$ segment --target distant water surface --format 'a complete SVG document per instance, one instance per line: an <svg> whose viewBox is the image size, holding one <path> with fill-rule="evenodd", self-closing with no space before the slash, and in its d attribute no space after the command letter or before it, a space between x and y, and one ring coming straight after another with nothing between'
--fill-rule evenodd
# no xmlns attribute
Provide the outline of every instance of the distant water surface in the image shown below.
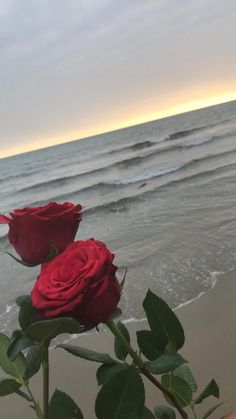
<svg viewBox="0 0 236 419"><path fill-rule="evenodd" d="M121 268L128 267L128 273L121 305L125 319L143 317L141 302L149 287L163 297L174 307L186 302L211 289L222 274L235 268L236 249L236 101L229 103L164 119L102 135L0 160L0 212L7 214L9 210L24 206L45 204L49 201L82 203L84 210L84 216L77 238L82 239L94 237L106 242L116 255L116 262L120 267L120 278L125 270ZM29 293L37 276L38 269L27 269L15 263L2 251L9 250L6 226L0 226L0 330L9 330L16 325L17 311L14 301L18 295Z"/></svg>

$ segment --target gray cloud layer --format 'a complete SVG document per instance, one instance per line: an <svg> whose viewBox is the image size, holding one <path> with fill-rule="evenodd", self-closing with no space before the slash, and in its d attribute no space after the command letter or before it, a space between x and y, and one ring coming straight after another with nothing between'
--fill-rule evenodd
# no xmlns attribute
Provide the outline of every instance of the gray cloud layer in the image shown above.
<svg viewBox="0 0 236 419"><path fill-rule="evenodd" d="M127 0L0 0L0 122L1 130L0 135L1 149L23 144L69 132L105 125L106 121L121 119L128 115L134 116L139 107L140 113L154 101L158 107L161 103L166 103L194 86L206 86L227 83L235 83L236 58L235 49L235 36L236 0L128 0Z"/></svg>

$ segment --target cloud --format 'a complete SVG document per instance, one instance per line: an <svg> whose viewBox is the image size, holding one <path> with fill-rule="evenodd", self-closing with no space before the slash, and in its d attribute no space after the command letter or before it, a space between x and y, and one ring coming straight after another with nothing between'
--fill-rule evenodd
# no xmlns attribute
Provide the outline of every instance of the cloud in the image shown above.
<svg viewBox="0 0 236 419"><path fill-rule="evenodd" d="M152 104L167 104L171 99L196 86L203 86L235 79L235 69L236 59L234 50L236 6L234 0L223 2L219 0L118 0L49 0L1 0L0 17L1 78L0 83L1 95L0 112L1 134L4 140L13 144L56 135L60 132L78 131L87 127L96 126L111 119L122 118L129 112L133 115Z"/></svg>

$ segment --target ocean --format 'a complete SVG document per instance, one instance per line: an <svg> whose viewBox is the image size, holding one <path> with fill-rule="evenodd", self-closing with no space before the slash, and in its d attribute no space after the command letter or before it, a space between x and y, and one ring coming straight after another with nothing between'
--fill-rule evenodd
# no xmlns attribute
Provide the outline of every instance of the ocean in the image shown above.
<svg viewBox="0 0 236 419"><path fill-rule="evenodd" d="M126 267L128 269L126 281L120 305L124 319L141 319L144 315L141 303L149 287L168 302L173 308L190 301L211 290L224 274L234 269L236 262L236 101L229 103L183 114L112 132L0 160L0 213L8 214L9 210L25 206L42 205L49 201L82 203L84 216L77 235L77 239L96 238L104 242L116 255L115 262L119 267L118 275L121 280ZM6 226L0 226L0 331L8 332L17 325L17 308L14 301L17 296L30 293L40 268L26 268L14 262L4 251L9 251Z"/></svg>

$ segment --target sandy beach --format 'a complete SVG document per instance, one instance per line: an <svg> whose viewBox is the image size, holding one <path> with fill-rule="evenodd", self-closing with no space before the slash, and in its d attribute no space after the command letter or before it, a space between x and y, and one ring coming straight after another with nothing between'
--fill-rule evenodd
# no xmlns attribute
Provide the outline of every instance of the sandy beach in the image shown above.
<svg viewBox="0 0 236 419"><path fill-rule="evenodd" d="M178 309L177 314L183 324L186 335L186 343L181 353L189 362L199 385L199 391L203 388L211 378L215 378L221 390L220 400L227 402L211 417L216 419L236 408L235 386L236 382L236 368L234 364L236 349L235 326L235 303L236 289L235 272L230 275L221 277L214 290L202 296L193 302ZM51 390L57 388L68 393L77 401L83 412L85 419L95 419L94 403L98 388L95 376L96 370L99 364L80 360L60 349L50 351L51 371ZM27 407L27 402L15 395L11 395L1 399L0 414L1 419L9 418L14 419L25 418L29 419L34 418L33 411ZM113 338L109 332L104 332L83 336L73 343L99 351L112 352L113 344ZM154 406L163 401L161 397L155 389L145 381L146 389L146 404L150 407ZM128 327L134 337L135 330L147 327L145 322L128 323ZM32 381L32 388L35 395L40 393L39 373ZM209 397L209 403L205 402L204 406L198 410L198 417L201 418L208 405L213 405L217 400Z"/></svg>

